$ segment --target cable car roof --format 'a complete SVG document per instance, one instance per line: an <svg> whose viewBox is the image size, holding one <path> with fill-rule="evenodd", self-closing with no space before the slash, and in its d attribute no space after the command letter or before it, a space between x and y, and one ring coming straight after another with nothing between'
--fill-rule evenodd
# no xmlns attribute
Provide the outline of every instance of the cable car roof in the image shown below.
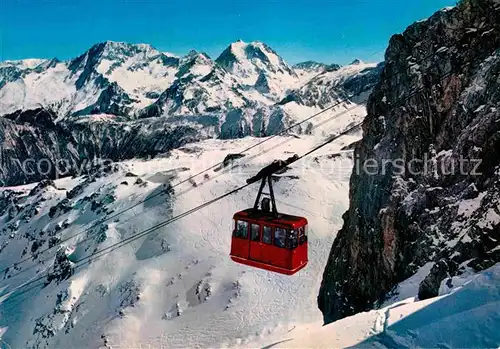
<svg viewBox="0 0 500 349"><path fill-rule="evenodd" d="M235 213L233 219L245 219L258 220L262 222L267 222L271 224L278 224L283 225L294 228L302 226L308 223L307 219L303 217L290 215L281 213L276 217L270 212L260 210L256 210L251 208Z"/></svg>

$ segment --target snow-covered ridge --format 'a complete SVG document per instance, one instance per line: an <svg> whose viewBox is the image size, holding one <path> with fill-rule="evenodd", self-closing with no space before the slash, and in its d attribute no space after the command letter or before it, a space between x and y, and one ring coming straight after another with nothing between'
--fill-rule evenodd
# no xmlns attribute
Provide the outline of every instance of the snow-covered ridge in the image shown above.
<svg viewBox="0 0 500 349"><path fill-rule="evenodd" d="M8 60L0 62L0 68L9 67L16 67L20 69L32 69L42 64L47 61L49 60L46 59L25 59L21 60Z"/></svg>

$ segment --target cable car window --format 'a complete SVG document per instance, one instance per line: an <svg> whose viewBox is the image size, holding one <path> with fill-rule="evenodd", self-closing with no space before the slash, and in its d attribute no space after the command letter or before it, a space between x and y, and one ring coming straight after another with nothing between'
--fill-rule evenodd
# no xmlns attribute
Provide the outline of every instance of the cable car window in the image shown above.
<svg viewBox="0 0 500 349"><path fill-rule="evenodd" d="M259 242L260 240L260 225L258 224L252 224L251 227L251 240L254 241Z"/></svg>
<svg viewBox="0 0 500 349"><path fill-rule="evenodd" d="M286 236L286 229L280 228L275 228L274 243L274 245L281 248L285 248Z"/></svg>
<svg viewBox="0 0 500 349"><path fill-rule="evenodd" d="M287 246L288 244L288 249L294 250L293 249L297 248L298 244L297 234L297 230L291 230L288 235Z"/></svg>
<svg viewBox="0 0 500 349"><path fill-rule="evenodd" d="M302 227L298 228L299 240L299 244L301 245L307 242L307 229L306 227Z"/></svg>
<svg viewBox="0 0 500 349"><path fill-rule="evenodd" d="M272 244L272 228L267 226L264 226L263 229L263 243L268 244Z"/></svg>
<svg viewBox="0 0 500 349"><path fill-rule="evenodd" d="M236 229L234 235L234 236L238 238L247 239L248 237L248 222L244 221L237 221Z"/></svg>

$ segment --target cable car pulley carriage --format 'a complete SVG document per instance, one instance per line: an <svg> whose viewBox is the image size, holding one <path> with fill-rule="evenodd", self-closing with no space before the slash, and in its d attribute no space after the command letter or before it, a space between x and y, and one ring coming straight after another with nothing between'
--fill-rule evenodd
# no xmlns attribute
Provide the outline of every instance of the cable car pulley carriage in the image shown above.
<svg viewBox="0 0 500 349"><path fill-rule="evenodd" d="M230 256L232 260L238 263L287 275L293 275L306 266L308 262L308 243L307 234L308 222L306 218L282 213L278 213L272 183L272 174L277 172L299 159L296 155L284 161L279 160L264 168L255 176L247 180L248 184L257 182L261 180L260 186L254 207L238 212L233 216L234 222ZM262 193L267 183L270 193ZM260 201L263 195L270 196Z"/></svg>

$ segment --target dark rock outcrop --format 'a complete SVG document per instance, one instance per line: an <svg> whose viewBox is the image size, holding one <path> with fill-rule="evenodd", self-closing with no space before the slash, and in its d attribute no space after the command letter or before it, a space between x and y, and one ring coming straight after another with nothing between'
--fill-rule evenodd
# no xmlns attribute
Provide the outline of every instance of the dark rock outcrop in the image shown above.
<svg viewBox="0 0 500 349"><path fill-rule="evenodd" d="M261 72L259 75L257 80L254 86L256 89L258 91L264 94L269 93L271 89L270 89L268 80L264 72Z"/></svg>
<svg viewBox="0 0 500 349"><path fill-rule="evenodd" d="M3 117L14 121L17 123L21 124L25 123L46 128L47 129L53 129L56 127L54 122L57 118L57 115L53 111L42 108L38 108L36 109L23 111L19 110L14 113L5 115Z"/></svg>
<svg viewBox="0 0 500 349"><path fill-rule="evenodd" d="M334 242L324 274L317 302L327 323L371 308L399 283L411 276L427 262L436 263L420 286L420 298L436 296L440 286L448 278L462 273L465 269L479 271L500 261L500 178L500 121L500 3L496 0L463 0L457 7L440 11L427 20L413 24L401 35L394 35L386 52L384 71L368 102L368 115L363 127L363 140L356 145L355 156L362 170L355 169L351 178L350 207L344 216L344 225ZM375 173L364 171L362 165L373 158L379 166ZM417 89L422 91L407 100L401 100Z"/></svg>
<svg viewBox="0 0 500 349"><path fill-rule="evenodd" d="M53 267L49 271L47 275L46 285L50 284L53 280L58 283L69 278L73 275L75 268L75 264L69 260L65 250L63 249L59 249L56 254Z"/></svg>
<svg viewBox="0 0 500 349"><path fill-rule="evenodd" d="M237 160L246 156L243 154L229 154L224 158L223 162L222 167L227 167L230 165L232 166L235 162Z"/></svg>

